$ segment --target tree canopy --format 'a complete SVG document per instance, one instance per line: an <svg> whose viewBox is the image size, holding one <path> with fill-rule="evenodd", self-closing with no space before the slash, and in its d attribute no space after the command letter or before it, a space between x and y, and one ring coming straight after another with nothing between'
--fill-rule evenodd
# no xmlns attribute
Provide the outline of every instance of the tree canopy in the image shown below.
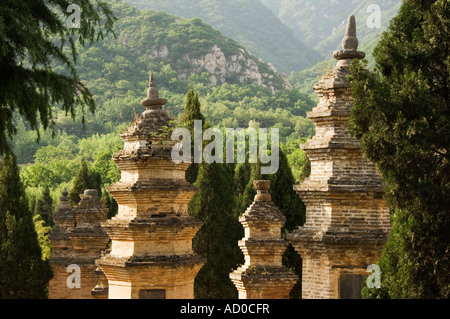
<svg viewBox="0 0 450 319"><path fill-rule="evenodd" d="M88 42L92 42L103 36L103 32L111 32L114 20L113 14L105 2L98 0L48 0L26 1L5 0L0 3L0 74L8 76L2 76L0 80L0 154L9 148L8 141L17 131L13 118L15 111L26 119L32 129L37 129L41 126L46 130L53 121L52 105L59 105L66 113L74 117L76 107L81 106L83 113L86 106L90 112L95 109L95 102L89 89L80 81L74 66L77 58L76 43L84 44ZM76 5L83 14L77 27L68 23L70 17L67 12L70 5ZM61 64L65 69L59 72L55 70L55 63Z"/></svg>
<svg viewBox="0 0 450 319"><path fill-rule="evenodd" d="M449 52L450 8L446 0L427 1L407 0L402 3L398 16L393 19L389 28L383 35L375 50L376 69L372 72L365 70L362 63L354 63L352 67L353 93L355 101L350 126L354 135L361 138L363 150L369 158L375 162L387 184L387 197L393 209L393 231L380 263L384 274L381 291L367 289L367 295L397 298L448 298L450 294L449 252L450 248L450 127L449 76L450 57Z"/></svg>
<svg viewBox="0 0 450 319"><path fill-rule="evenodd" d="M43 256L33 220L33 215L28 205L23 184L21 183L15 155L8 153L0 160L0 298L28 299L47 298L47 285L52 276L52 270L47 260L43 260Z"/></svg>

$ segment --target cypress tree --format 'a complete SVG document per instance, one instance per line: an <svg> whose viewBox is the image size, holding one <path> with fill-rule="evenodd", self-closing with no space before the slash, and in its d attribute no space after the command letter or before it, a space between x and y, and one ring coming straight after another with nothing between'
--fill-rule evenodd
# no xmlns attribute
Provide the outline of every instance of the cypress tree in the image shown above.
<svg viewBox="0 0 450 319"><path fill-rule="evenodd" d="M283 228L283 234L285 234L292 231L305 223L306 208L302 201L293 189L295 182L293 175L286 156L280 148L279 153L279 168L277 172L269 176L271 183L270 193L273 201L286 218L286 222Z"/></svg>
<svg viewBox="0 0 450 319"><path fill-rule="evenodd" d="M39 215L42 219L44 223L44 226L48 226L52 227L54 226L53 217L53 200L50 194L50 190L48 186L46 186L43 191L41 196L37 199L34 207L34 211L35 215Z"/></svg>
<svg viewBox="0 0 450 319"><path fill-rule="evenodd" d="M382 272L380 289L363 289L363 296L374 298L450 298L450 235L450 114L449 91L450 7L447 0L426 1L404 0L398 14L393 20L374 51L376 66L375 71L366 71L362 63L353 63L352 68L352 84L354 103L350 125L352 133L361 139L363 150L369 159L375 162L387 184L386 196L392 208L393 229L379 263Z"/></svg>
<svg viewBox="0 0 450 319"><path fill-rule="evenodd" d="M237 290L229 278L229 273L244 261L237 242L243 237L243 230L235 213L233 173L233 167L227 164L208 163L201 163L196 184L198 191L189 204L189 214L193 217L203 221L204 225L193 239L193 247L195 252L207 258L207 262L199 272L195 280L195 297L202 299L230 299L237 298Z"/></svg>
<svg viewBox="0 0 450 319"><path fill-rule="evenodd" d="M191 135L192 147L191 151L194 155L194 120L202 120L202 129L206 128L205 127L205 119L201 112L201 107L198 94L191 86L186 96L185 110L182 116L182 125L190 131ZM192 163L192 165L187 169L186 174L186 180L193 184L196 181L200 165L197 163Z"/></svg>
<svg viewBox="0 0 450 319"><path fill-rule="evenodd" d="M83 157L81 160L81 166L79 171L74 181L73 186L69 194L70 198L70 205L75 206L81 201L80 195L83 194L86 189L96 189L100 198L101 198L102 194L102 182L101 177L99 173L93 169L90 169L85 159Z"/></svg>
<svg viewBox="0 0 450 319"><path fill-rule="evenodd" d="M28 206L23 184L21 183L15 155L7 152L3 157L0 163L0 298L34 299L41 298L46 298L48 295L48 283L52 276L52 271L48 261L42 260L42 253L33 221L33 215Z"/></svg>
<svg viewBox="0 0 450 319"><path fill-rule="evenodd" d="M117 215L118 211L118 204L117 202L111 194L103 188L102 191L101 201L108 209L107 219L111 219L113 217Z"/></svg>
<svg viewBox="0 0 450 319"><path fill-rule="evenodd" d="M249 176L243 193L241 207L241 214L252 203L256 194L253 184L253 180L266 179L271 180L271 187L269 192L275 205L279 208L286 218L286 222L283 228L283 233L289 232L293 230L297 227L303 225L305 221L306 208L300 198L293 189L295 182L292 172L284 152L280 148L279 153L279 169L275 174L269 175L262 175L260 172L261 164L259 161L254 164L248 164L251 168L249 175L247 169L244 165L238 167L242 172L236 171L236 178L239 178L239 184L243 184L244 179Z"/></svg>
<svg viewBox="0 0 450 319"><path fill-rule="evenodd" d="M246 207L244 205L244 193L250 179L251 169L252 169L251 165L247 162L243 163L240 163L236 165L234 178L236 185L235 198L236 206L235 204L237 217L245 211Z"/></svg>
<svg viewBox="0 0 450 319"><path fill-rule="evenodd" d="M299 179L300 182L304 181L306 178L310 176L311 172L311 163L308 157L309 156L306 156L305 161L302 167L301 167Z"/></svg>
<svg viewBox="0 0 450 319"><path fill-rule="evenodd" d="M274 203L280 210L286 218L286 221L282 229L282 235L283 237L289 232L304 224L306 217L306 207L300 198L293 189L293 185L296 183L286 156L280 148L279 155L279 169L276 174L270 175L269 179L271 182L270 194ZM300 257L291 244L290 243L283 256L283 264L284 266L292 269L299 276L299 280L290 293L290 297L294 299L299 299L301 296L301 269L302 262Z"/></svg>

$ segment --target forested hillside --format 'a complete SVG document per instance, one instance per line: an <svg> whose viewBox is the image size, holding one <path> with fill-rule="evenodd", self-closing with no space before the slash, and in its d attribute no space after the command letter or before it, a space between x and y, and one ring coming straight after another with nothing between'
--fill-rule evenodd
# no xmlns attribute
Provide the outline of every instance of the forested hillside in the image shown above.
<svg viewBox="0 0 450 319"><path fill-rule="evenodd" d="M358 26L358 37L361 43L370 43L374 38L378 38L381 32L388 26L390 21L396 14L400 6L401 0L381 0L376 2L369 0L341 0L337 1L333 0L260 0L275 13L285 25L292 29L296 37L302 40L309 46L317 50L323 55L328 55L330 51L336 50L340 44L345 28L347 17L351 14L355 15ZM380 9L380 28L368 25L367 21L372 12L368 12L368 7L373 4L377 5Z"/></svg>
<svg viewBox="0 0 450 319"><path fill-rule="evenodd" d="M56 105L53 106L54 122L50 130L40 130L40 144L36 143L37 133L28 129L28 123L16 114L18 132L13 141L13 145L19 164L26 165L21 173L31 201L38 197L43 188L49 187L56 204L62 188L73 188L74 179L81 167L80 159L84 158L94 170L100 173L104 186L114 182L119 175L117 168L110 160L113 153L123 146L119 136L144 109L139 103L146 93L149 71L153 72L162 97L167 98L169 102L165 107L175 119L184 111L186 93L191 85L199 93L203 114L212 126L233 128L253 126L266 128L275 127L280 129L281 139L297 178L304 158L297 146L300 140L306 138L313 133L313 124L304 116L315 105L312 100L297 90L288 88L284 79L267 65L259 61L244 48L231 39L225 37L199 19L186 19L160 12L141 11L119 1L113 0L109 2L118 19L115 25L115 37L110 35L89 47L78 47L79 54L77 68L81 80L91 89L97 106L95 113L86 115L84 126L78 113L75 120ZM222 76L219 64L214 70L209 68L223 59L226 73ZM221 56L217 59L206 60L215 53Z"/></svg>
<svg viewBox="0 0 450 319"><path fill-rule="evenodd" d="M293 71L297 72L312 66L321 60L320 56L298 38L294 37L293 31L281 22L272 11L265 6L258 0L229 0L225 1L207 0L127 0L125 1L141 9L149 9L157 11L164 11L188 18L198 17L227 36L235 40L256 56L263 59L267 63L271 63L281 72L289 74Z"/></svg>

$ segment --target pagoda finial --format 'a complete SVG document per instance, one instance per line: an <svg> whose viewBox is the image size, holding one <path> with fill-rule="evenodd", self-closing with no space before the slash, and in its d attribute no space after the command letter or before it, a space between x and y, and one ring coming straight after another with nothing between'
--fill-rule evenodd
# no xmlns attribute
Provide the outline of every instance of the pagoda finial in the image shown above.
<svg viewBox="0 0 450 319"><path fill-rule="evenodd" d="M346 29L345 37L343 38L342 43L343 50L345 50L356 51L358 47L358 40L356 36L356 23L355 16L351 14L348 18Z"/></svg>
<svg viewBox="0 0 450 319"><path fill-rule="evenodd" d="M268 191L270 188L270 180L256 180L253 182L254 186L254 187L257 192L254 199L256 201L271 201L271 196Z"/></svg>
<svg viewBox="0 0 450 319"><path fill-rule="evenodd" d="M153 83L155 87L156 85L154 78L153 72L150 72L149 81L149 87L153 86L152 85Z"/></svg>
<svg viewBox="0 0 450 319"><path fill-rule="evenodd" d="M163 105L165 105L167 101L166 99L160 99L159 96L159 91L156 85L156 83L154 77L153 72L151 72L149 77L149 81L147 93L147 98L141 101L141 104L149 109L161 109Z"/></svg>
<svg viewBox="0 0 450 319"><path fill-rule="evenodd" d="M359 42L356 33L356 20L354 15L350 15L348 18L347 23L345 35L342 41L342 50L336 51L334 53L334 58L338 60L364 59L366 53L359 51L357 51ZM349 65L348 61L345 63L341 63L341 65Z"/></svg>
<svg viewBox="0 0 450 319"><path fill-rule="evenodd" d="M149 80L149 84L147 97L148 99L157 98L159 97L159 91L156 85L156 83L154 79L153 72L151 72L150 75Z"/></svg>

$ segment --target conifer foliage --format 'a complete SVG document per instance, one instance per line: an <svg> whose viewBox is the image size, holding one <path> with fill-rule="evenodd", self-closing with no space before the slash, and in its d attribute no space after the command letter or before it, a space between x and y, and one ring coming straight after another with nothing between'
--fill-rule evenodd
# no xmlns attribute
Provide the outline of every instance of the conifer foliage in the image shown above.
<svg viewBox="0 0 450 319"><path fill-rule="evenodd" d="M195 280L195 297L202 299L230 299L237 298L237 291L229 278L229 274L238 264L243 263L243 256L237 243L243 236L243 230L235 213L234 184L234 171L232 165L213 163L209 164L204 162L200 166L198 177L195 186L198 187L198 191L189 204L189 215L204 222L204 225L193 239L193 247L195 252L207 258L207 262L199 272Z"/></svg>
<svg viewBox="0 0 450 319"><path fill-rule="evenodd" d="M75 108L81 105L83 113L86 106L90 112L95 110L95 103L92 95L88 88L80 81L74 66L77 56L76 43L94 42L103 36L103 32L112 32L114 16L105 1L79 0L41 0L29 1L1 0L0 5L0 74L8 76L2 76L0 80L0 154L9 148L8 138L12 138L17 131L16 124L13 118L15 110L27 120L32 129L39 129L40 124L45 130L51 125L54 119L51 106L58 104L68 113L75 117ZM79 7L79 21L69 19L75 5ZM59 72L55 66L58 62L67 72Z"/></svg>
<svg viewBox="0 0 450 319"><path fill-rule="evenodd" d="M53 211L53 200L50 194L50 190L48 186L46 187L45 187L40 197L38 198L34 207L34 212L35 216L40 216L40 217L43 221L45 226L49 226L53 227L54 226L53 217L54 212Z"/></svg>
<svg viewBox="0 0 450 319"><path fill-rule="evenodd" d="M81 167L76 178L75 179L73 187L70 192L70 203L73 207L77 205L81 199L80 195L82 195L86 189L96 189L100 198L102 197L102 188L101 190L102 180L100 174L96 171L88 166L88 164L84 158L81 161Z"/></svg>
<svg viewBox="0 0 450 319"><path fill-rule="evenodd" d="M37 235L33 221L33 215L28 206L28 202L26 198L23 184L21 183L15 155L8 153L3 156L0 165L0 298L29 299L46 298L48 283L52 276L52 271L48 261L42 260L42 254Z"/></svg>
<svg viewBox="0 0 450 319"><path fill-rule="evenodd" d="M450 104L449 99L450 75L450 6L447 0L426 1L408 0L403 2L398 15L391 22L389 29L383 35L374 53L377 66L374 72L366 71L360 62L352 65L354 106L350 126L354 135L361 138L363 150L370 159L375 162L387 184L387 197L393 209L393 229L380 262L382 274L381 289L364 289L365 297L402 298L450 298Z"/></svg>
<svg viewBox="0 0 450 319"><path fill-rule="evenodd" d="M199 272L195 280L194 294L196 298L205 299L212 299L237 298L237 291L229 278L229 274L238 264L243 262L243 256L236 242L243 237L243 231L238 219L235 208L236 204L234 196L236 187L234 181L234 165L202 162L203 163L193 163L186 172L186 179L199 189L189 204L189 215L205 223L193 239L193 250L207 259L206 263ZM202 120L202 130L209 126L201 112L198 93L191 87L186 96L186 107L182 119L182 125L190 131L192 142L194 137L194 120ZM194 148L192 148L192 154L194 154Z"/></svg>
<svg viewBox="0 0 450 319"><path fill-rule="evenodd" d="M205 126L205 119L201 111L201 106L199 100L199 95L194 90L191 86L186 96L186 100L185 111L182 116L182 122L183 126L189 130L191 134L191 138L192 144L191 154L194 154L194 121L198 120L202 121L202 130ZM186 180L193 184L196 181L199 169L199 163L193 163L186 172Z"/></svg>

